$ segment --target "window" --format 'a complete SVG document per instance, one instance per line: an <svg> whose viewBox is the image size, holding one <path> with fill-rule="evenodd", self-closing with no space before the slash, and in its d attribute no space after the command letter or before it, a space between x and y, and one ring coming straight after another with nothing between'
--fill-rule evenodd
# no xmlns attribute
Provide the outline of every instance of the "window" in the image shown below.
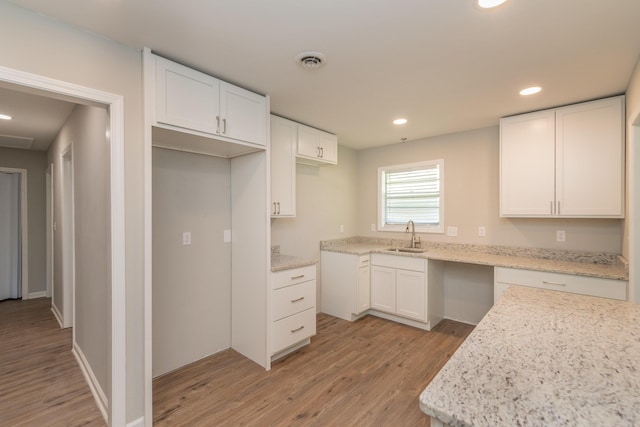
<svg viewBox="0 0 640 427"><path fill-rule="evenodd" d="M443 222L444 192L443 188L444 160L440 159L432 161L383 167L378 168L378 181L379 231L405 231L408 221L413 220L417 232L443 233Z"/></svg>

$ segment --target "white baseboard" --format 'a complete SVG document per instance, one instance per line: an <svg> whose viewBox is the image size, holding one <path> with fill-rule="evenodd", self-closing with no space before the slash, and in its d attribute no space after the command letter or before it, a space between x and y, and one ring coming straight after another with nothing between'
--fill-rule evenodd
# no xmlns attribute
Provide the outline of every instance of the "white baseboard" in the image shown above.
<svg viewBox="0 0 640 427"><path fill-rule="evenodd" d="M108 403L107 398L104 392L100 386L88 362L81 349L78 347L76 342L74 342L72 351L79 365L87 383L93 395L99 410L102 414L105 421L108 425L108 411L107 413Z"/></svg>
<svg viewBox="0 0 640 427"><path fill-rule="evenodd" d="M55 304L52 303L51 308L51 310L59 324L61 329L64 328L63 323L62 317L59 311L55 305Z"/></svg>
<svg viewBox="0 0 640 427"><path fill-rule="evenodd" d="M137 419L128 423L127 423L126 427L144 427L144 417L141 417Z"/></svg>
<svg viewBox="0 0 640 427"><path fill-rule="evenodd" d="M41 292L37 292L29 293L28 298L29 299L40 298L47 297L47 292L45 291L39 291Z"/></svg>

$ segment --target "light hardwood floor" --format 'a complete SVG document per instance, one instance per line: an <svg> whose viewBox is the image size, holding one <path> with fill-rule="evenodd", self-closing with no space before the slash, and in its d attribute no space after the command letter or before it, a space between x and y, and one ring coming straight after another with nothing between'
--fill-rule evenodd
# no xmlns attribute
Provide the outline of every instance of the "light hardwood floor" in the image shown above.
<svg viewBox="0 0 640 427"><path fill-rule="evenodd" d="M104 421L71 350L71 329L62 330L52 314L50 299L41 298L23 301L8 300L0 302L0 426L105 426Z"/></svg>
<svg viewBox="0 0 640 427"><path fill-rule="evenodd" d="M317 333L310 345L275 363L269 373L232 350L224 351L154 380L154 424L160 426L429 426L428 417L419 410L418 396L474 327L447 319L428 332L369 316L352 323L319 313Z"/></svg>

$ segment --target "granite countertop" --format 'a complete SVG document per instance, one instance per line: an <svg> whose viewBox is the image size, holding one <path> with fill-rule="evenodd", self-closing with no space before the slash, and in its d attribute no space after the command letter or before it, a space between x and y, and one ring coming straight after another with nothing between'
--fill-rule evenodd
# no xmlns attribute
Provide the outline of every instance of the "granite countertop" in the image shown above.
<svg viewBox="0 0 640 427"><path fill-rule="evenodd" d="M318 260L314 258L304 258L286 255L285 254L275 253L272 252L271 257L271 271L274 272L300 267L316 264L318 263Z"/></svg>
<svg viewBox="0 0 640 427"><path fill-rule="evenodd" d="M407 240L399 240L357 237L348 238L321 242L321 250L359 255L378 253L484 265L570 274L618 280L628 280L628 271L622 257L616 254L525 248L423 242L422 247L426 251L422 253L396 253L386 250L391 247L402 247L407 246Z"/></svg>
<svg viewBox="0 0 640 427"><path fill-rule="evenodd" d="M640 419L640 305L608 299L523 287L511 286L488 313L421 394L419 400L421 411L451 426L498 426L503 425L542 426L592 425L596 426L637 425Z"/></svg>

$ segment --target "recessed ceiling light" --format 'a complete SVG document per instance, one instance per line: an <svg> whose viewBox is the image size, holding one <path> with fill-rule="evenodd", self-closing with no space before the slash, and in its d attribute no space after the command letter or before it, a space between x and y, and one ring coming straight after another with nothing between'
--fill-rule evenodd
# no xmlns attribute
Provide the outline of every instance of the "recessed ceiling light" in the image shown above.
<svg viewBox="0 0 640 427"><path fill-rule="evenodd" d="M497 7L507 1L505 0L477 0L477 6L483 9L487 9Z"/></svg>
<svg viewBox="0 0 640 427"><path fill-rule="evenodd" d="M519 93L524 96L531 95L538 93L542 90L542 88L538 86L532 86L534 87L529 87L522 90Z"/></svg>
<svg viewBox="0 0 640 427"><path fill-rule="evenodd" d="M393 121L393 124L398 125L402 125L407 123L407 119L401 118L400 118Z"/></svg>
<svg viewBox="0 0 640 427"><path fill-rule="evenodd" d="M2 114L0 114L0 119L3 120L12 120L12 117L8 115Z"/></svg>

